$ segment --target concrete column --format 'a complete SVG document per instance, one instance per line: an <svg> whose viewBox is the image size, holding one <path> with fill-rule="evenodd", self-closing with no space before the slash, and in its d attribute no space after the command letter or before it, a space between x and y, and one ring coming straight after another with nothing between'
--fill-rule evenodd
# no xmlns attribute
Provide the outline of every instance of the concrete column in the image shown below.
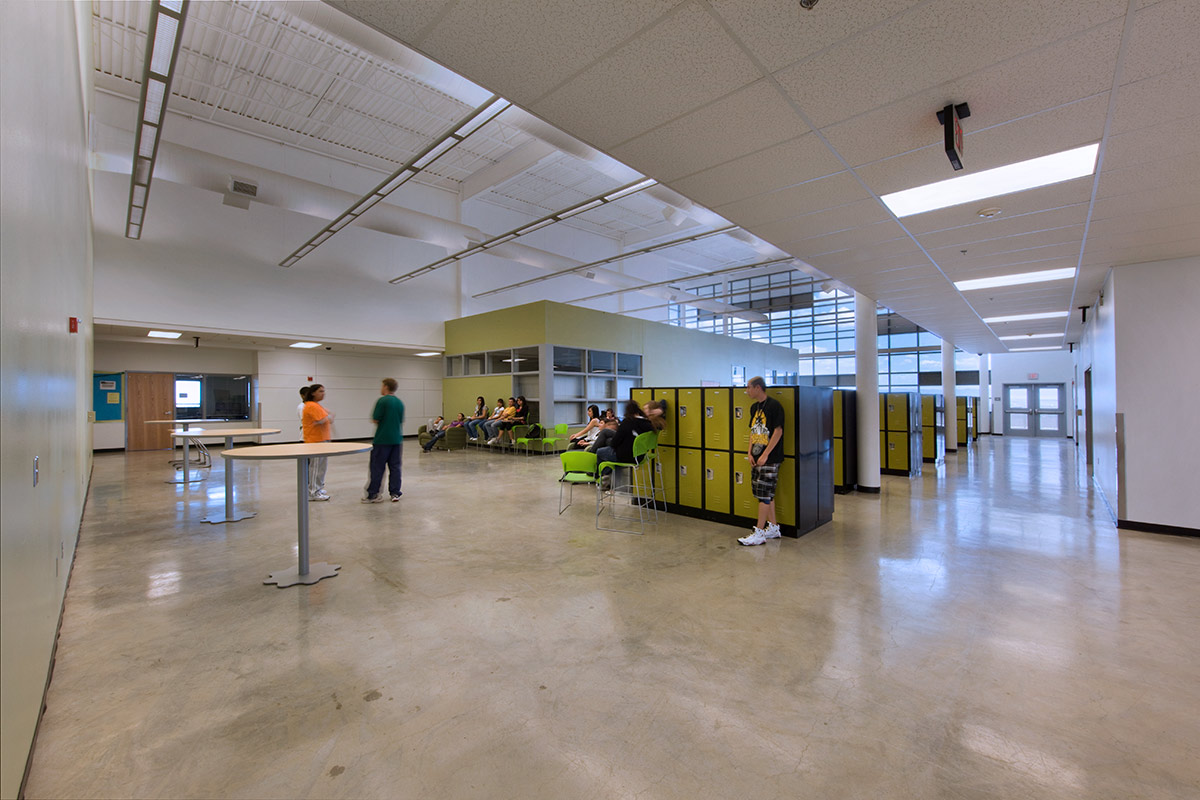
<svg viewBox="0 0 1200 800"><path fill-rule="evenodd" d="M979 434L991 433L991 393L989 371L990 373L990 354L980 354L980 362L979 395L980 399L979 412L980 417L979 424Z"/></svg>
<svg viewBox="0 0 1200 800"><path fill-rule="evenodd" d="M855 292L855 340L858 479L857 490L870 493L879 493L881 485L880 475L878 353L878 327L875 300Z"/></svg>
<svg viewBox="0 0 1200 800"><path fill-rule="evenodd" d="M942 366L942 381L943 393L946 411L946 453L957 452L957 417L955 361L954 354L955 348L953 344L943 339L941 344Z"/></svg>

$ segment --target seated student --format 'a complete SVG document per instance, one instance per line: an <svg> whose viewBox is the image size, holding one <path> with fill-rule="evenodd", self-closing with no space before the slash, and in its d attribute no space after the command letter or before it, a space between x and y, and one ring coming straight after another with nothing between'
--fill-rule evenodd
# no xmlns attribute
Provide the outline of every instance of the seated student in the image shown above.
<svg viewBox="0 0 1200 800"><path fill-rule="evenodd" d="M609 446L619 424L615 418L605 418L595 439L586 449L589 452L597 453L600 448Z"/></svg>
<svg viewBox="0 0 1200 800"><path fill-rule="evenodd" d="M471 416L466 420L467 431L469 440L477 440L480 435L480 429L489 416L488 410L484 398L480 395L477 400L475 409Z"/></svg>
<svg viewBox="0 0 1200 800"><path fill-rule="evenodd" d="M467 421L463 412L459 412L455 420L448 424L447 428L462 427L466 426Z"/></svg>
<svg viewBox="0 0 1200 800"><path fill-rule="evenodd" d="M506 414L496 426L498 432L497 443L501 442L507 437L511 444L515 445L515 437L512 429L517 425L526 423L528 416L528 411L525 396L518 396L514 402L512 397L509 401L515 403L506 410Z"/></svg>
<svg viewBox="0 0 1200 800"><path fill-rule="evenodd" d="M589 421L583 429L569 437L569 449L585 449L593 442L603 426L598 405L589 405L587 409Z"/></svg>
<svg viewBox="0 0 1200 800"><path fill-rule="evenodd" d="M427 453L431 452L436 442L445 436L445 431L447 427L443 416L439 415L427 425L426 431L431 434L431 438L423 447L423 452Z"/></svg>
<svg viewBox="0 0 1200 800"><path fill-rule="evenodd" d="M487 442L490 443L497 435L496 425L501 421L504 412L507 407L503 399L498 397L496 405L488 419L483 423L483 427Z"/></svg>
<svg viewBox="0 0 1200 800"><path fill-rule="evenodd" d="M633 443L635 438L642 433L652 431L653 427L650 421L645 417L639 404L635 400L630 400L625 407L625 414L618 426L609 444L597 449L597 463L612 462L633 463Z"/></svg>

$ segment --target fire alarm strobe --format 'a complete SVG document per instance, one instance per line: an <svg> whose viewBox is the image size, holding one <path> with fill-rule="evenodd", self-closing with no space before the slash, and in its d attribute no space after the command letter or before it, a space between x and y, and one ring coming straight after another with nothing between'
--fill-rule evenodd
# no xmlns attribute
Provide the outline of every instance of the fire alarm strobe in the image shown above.
<svg viewBox="0 0 1200 800"><path fill-rule="evenodd" d="M970 117L971 113L967 103L956 104L949 104L937 112L937 120L943 127L945 152L955 172L963 169L962 157L963 151L963 134L960 120Z"/></svg>

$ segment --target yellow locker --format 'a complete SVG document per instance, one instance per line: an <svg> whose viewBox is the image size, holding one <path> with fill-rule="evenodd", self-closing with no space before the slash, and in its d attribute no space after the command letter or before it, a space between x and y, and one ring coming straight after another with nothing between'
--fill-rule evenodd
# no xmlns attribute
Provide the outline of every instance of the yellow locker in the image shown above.
<svg viewBox="0 0 1200 800"><path fill-rule="evenodd" d="M732 413L731 418L733 450L742 453L747 453L749 445L749 412L752 402L742 388L732 389Z"/></svg>
<svg viewBox="0 0 1200 800"><path fill-rule="evenodd" d="M653 399L653 390L649 388L635 388L631 390L631 398L637 402L639 406L643 406L648 402Z"/></svg>
<svg viewBox="0 0 1200 800"><path fill-rule="evenodd" d="M677 426L676 417L677 419L676 393L674 389L653 389L653 396L655 400L667 400L668 408L665 417L667 426L658 434L658 442L660 447L664 445L671 446L676 444L675 430Z"/></svg>
<svg viewBox="0 0 1200 800"><path fill-rule="evenodd" d="M698 449L682 448L677 450L677 457L678 471L677 479L678 501L679 505L694 508L702 508L703 464L703 451Z"/></svg>
<svg viewBox="0 0 1200 800"><path fill-rule="evenodd" d="M957 424L957 438L958 444L963 445L968 444L967 435L967 430L966 421L960 419Z"/></svg>
<svg viewBox="0 0 1200 800"><path fill-rule="evenodd" d="M758 501L753 495L751 485L751 466L745 454L733 453L731 457L733 484L733 514L737 516L756 520L758 511Z"/></svg>
<svg viewBox="0 0 1200 800"><path fill-rule="evenodd" d="M656 468L657 473L655 477L656 485L661 485L664 489L665 501L670 504L676 504L677 480L678 470L676 449L672 447L664 447L660 445L657 449L658 457Z"/></svg>
<svg viewBox="0 0 1200 800"><path fill-rule="evenodd" d="M923 459L934 460L937 458L937 440L936 431L931 422L930 426L922 428L922 435Z"/></svg>
<svg viewBox="0 0 1200 800"><path fill-rule="evenodd" d="M908 397L901 393L889 393L886 400L887 418L886 429L890 432L899 432L908 431Z"/></svg>
<svg viewBox="0 0 1200 800"><path fill-rule="evenodd" d="M777 521L780 525L794 526L796 522L796 491L795 458L785 458L780 465L775 501Z"/></svg>
<svg viewBox="0 0 1200 800"><path fill-rule="evenodd" d="M731 457L729 451L717 451L705 450L705 507L708 511L727 514L731 512L730 482L730 475Z"/></svg>
<svg viewBox="0 0 1200 800"><path fill-rule="evenodd" d="M727 388L705 388L703 392L704 410L704 445L706 449L727 451L731 448L730 401L731 390Z"/></svg>
<svg viewBox="0 0 1200 800"><path fill-rule="evenodd" d="M833 437L838 438L843 437L843 399L841 390L834 390L832 394L833 396Z"/></svg>
<svg viewBox="0 0 1200 800"><path fill-rule="evenodd" d="M784 430L782 441L785 456L794 456L797 437L796 421L794 417L796 402L794 387L773 387L767 389L768 396L773 397L782 404L784 411Z"/></svg>
<svg viewBox="0 0 1200 800"><path fill-rule="evenodd" d="M888 468L888 457L887 436L887 432L880 430L880 466L885 469Z"/></svg>
<svg viewBox="0 0 1200 800"><path fill-rule="evenodd" d="M834 476L834 484L838 487L844 487L846 484L844 472L844 450L845 444L844 439L836 438L833 441Z"/></svg>
<svg viewBox="0 0 1200 800"><path fill-rule="evenodd" d="M881 393L879 397L880 404L879 409L879 424L880 430L886 430L888 417L887 414L887 408L886 393Z"/></svg>
<svg viewBox="0 0 1200 800"><path fill-rule="evenodd" d="M888 469L901 470L906 472L910 470L909 455L909 434L904 432L887 432L887 460L886 465Z"/></svg>
<svg viewBox="0 0 1200 800"><path fill-rule="evenodd" d="M702 389L697 388L679 389L677 393L677 424L676 443L682 447L701 447L703 443L702 437L703 401Z"/></svg>
<svg viewBox="0 0 1200 800"><path fill-rule="evenodd" d="M935 399L932 395L924 395L921 397L922 423L923 428L933 428L936 422Z"/></svg>

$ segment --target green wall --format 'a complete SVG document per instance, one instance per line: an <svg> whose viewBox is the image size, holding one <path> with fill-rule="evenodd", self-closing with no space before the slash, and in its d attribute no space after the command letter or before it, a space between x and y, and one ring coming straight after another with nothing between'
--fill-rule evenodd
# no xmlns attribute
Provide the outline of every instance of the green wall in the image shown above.
<svg viewBox="0 0 1200 800"><path fill-rule="evenodd" d="M546 302L540 301L527 304L447 321L445 325L445 355L465 354L546 343Z"/></svg>
<svg viewBox="0 0 1200 800"><path fill-rule="evenodd" d="M493 408L498 397L508 398L512 393L512 375L497 375L495 376L475 376L448 378L443 379L442 406L442 415L452 422L455 417L460 411L469 417L475 408L475 398L480 395L484 396L489 412ZM424 424L426 420L414 420L413 431L417 425Z"/></svg>

